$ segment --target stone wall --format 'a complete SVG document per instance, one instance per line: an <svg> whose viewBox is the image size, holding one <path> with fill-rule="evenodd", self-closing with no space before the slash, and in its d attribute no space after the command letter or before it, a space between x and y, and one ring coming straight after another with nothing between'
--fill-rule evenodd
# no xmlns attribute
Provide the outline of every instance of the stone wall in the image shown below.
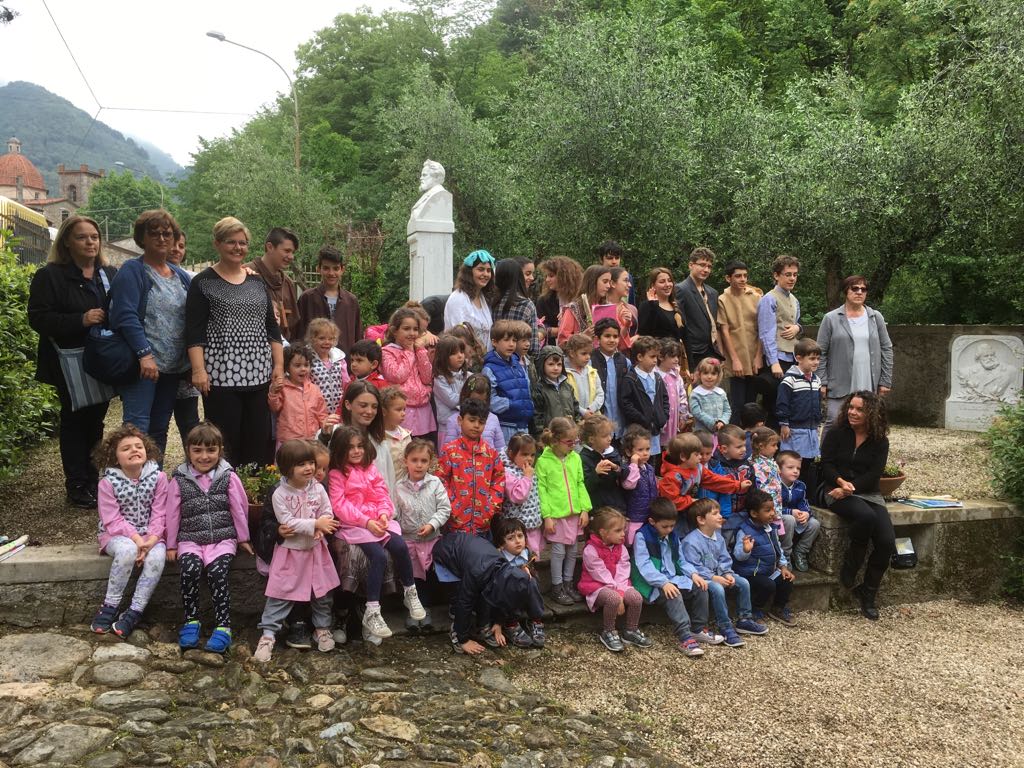
<svg viewBox="0 0 1024 768"><path fill-rule="evenodd" d="M945 416L945 401L950 391L950 352L953 338L963 335L1012 335L1024 340L1024 325L1001 326L997 325L889 325L888 330L894 346L894 388L889 399L892 420L900 424L943 428ZM805 336L817 337L818 326L809 325L804 327Z"/></svg>

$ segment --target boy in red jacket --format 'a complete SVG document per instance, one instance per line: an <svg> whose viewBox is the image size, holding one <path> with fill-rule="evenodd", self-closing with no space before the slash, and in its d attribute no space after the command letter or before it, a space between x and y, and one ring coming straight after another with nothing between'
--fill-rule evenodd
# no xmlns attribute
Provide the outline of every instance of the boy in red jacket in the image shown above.
<svg viewBox="0 0 1024 768"><path fill-rule="evenodd" d="M439 456L439 469L437 475L443 483L451 501L452 510L445 532L460 531L490 539L490 525L492 517L499 512L504 498L505 474L503 464L497 452L481 438L489 413L487 404L478 400L469 399L461 403L458 420L462 435L443 446Z"/></svg>
<svg viewBox="0 0 1024 768"><path fill-rule="evenodd" d="M694 433L684 433L677 436L671 440L661 467L662 476L658 483L659 494L672 501L678 511L682 514L696 499L697 490L702 486L721 493L735 494L746 492L752 485L750 480L740 480L715 473L701 463L702 447L700 439ZM686 516L681 514L677 523L677 533L683 537L688 531Z"/></svg>

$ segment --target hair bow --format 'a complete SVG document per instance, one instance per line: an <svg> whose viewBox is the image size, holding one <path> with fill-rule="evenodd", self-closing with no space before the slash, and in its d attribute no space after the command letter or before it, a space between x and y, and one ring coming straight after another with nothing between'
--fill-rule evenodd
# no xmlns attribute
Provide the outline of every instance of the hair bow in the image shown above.
<svg viewBox="0 0 1024 768"><path fill-rule="evenodd" d="M488 251L481 249L472 252L464 259L463 264L467 267L472 267L479 263L485 263L493 266L495 263L495 259Z"/></svg>

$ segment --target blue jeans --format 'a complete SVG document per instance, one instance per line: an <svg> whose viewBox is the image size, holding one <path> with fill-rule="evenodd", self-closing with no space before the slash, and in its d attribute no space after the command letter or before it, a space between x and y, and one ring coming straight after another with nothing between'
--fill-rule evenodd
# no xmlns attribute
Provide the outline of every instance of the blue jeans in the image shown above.
<svg viewBox="0 0 1024 768"><path fill-rule="evenodd" d="M168 427L173 413L181 374L177 373L160 373L157 381L141 378L130 384L118 386L117 391L123 403L123 423L131 423L154 440L163 454L166 448Z"/></svg>
<svg viewBox="0 0 1024 768"><path fill-rule="evenodd" d="M726 598L727 592L735 594L739 620L748 619L752 616L752 610L749 583L746 578L734 574L735 584L731 587L726 587L720 583L708 580L708 590L709 600L713 609L718 629L723 630L732 626L728 610Z"/></svg>

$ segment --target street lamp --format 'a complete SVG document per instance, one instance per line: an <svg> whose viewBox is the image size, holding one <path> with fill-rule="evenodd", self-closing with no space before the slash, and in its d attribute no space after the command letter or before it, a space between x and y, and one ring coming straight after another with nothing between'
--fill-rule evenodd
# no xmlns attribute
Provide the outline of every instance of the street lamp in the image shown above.
<svg viewBox="0 0 1024 768"><path fill-rule="evenodd" d="M275 59L265 52L229 39L223 33L211 30L206 33L207 36L221 42L225 42L258 54L270 60L280 69L287 79L290 86L294 110L294 129L295 133L294 146L294 164L297 172L300 168L300 136L299 107L293 79L286 69Z"/></svg>
<svg viewBox="0 0 1024 768"><path fill-rule="evenodd" d="M138 173L141 177L146 174L134 168L128 166L122 161L115 161L114 165L134 174ZM162 210L164 207L164 192L163 185L159 182L157 182L160 192L160 206Z"/></svg>

